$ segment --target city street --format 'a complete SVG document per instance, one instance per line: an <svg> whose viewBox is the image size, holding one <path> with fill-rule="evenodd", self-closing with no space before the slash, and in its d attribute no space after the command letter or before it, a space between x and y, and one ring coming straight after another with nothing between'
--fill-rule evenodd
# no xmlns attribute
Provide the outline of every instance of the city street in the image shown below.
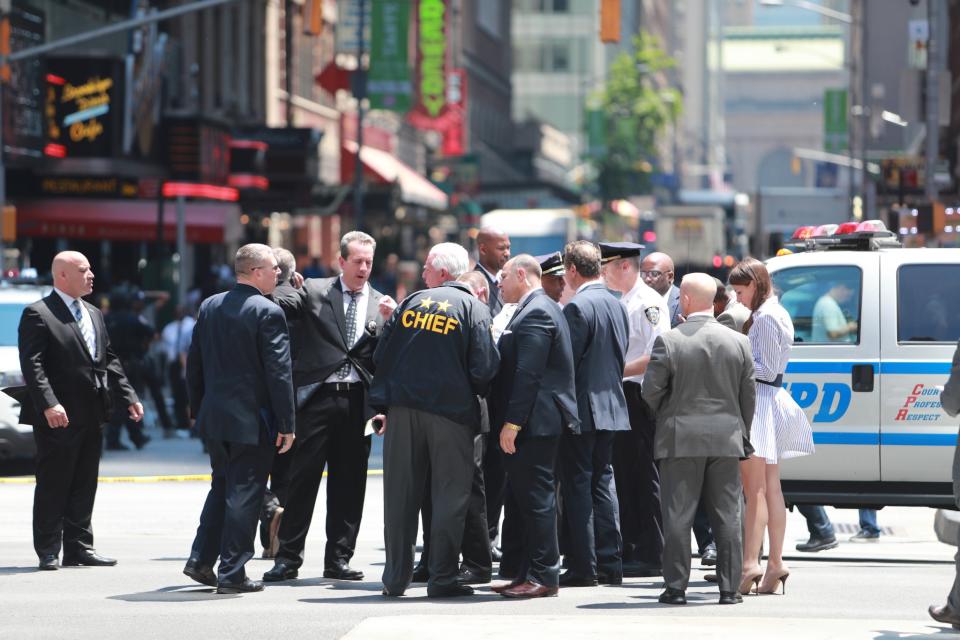
<svg viewBox="0 0 960 640"><path fill-rule="evenodd" d="M947 630L927 617L926 606L943 601L953 578L952 548L935 541L932 509L887 508L878 513L885 534L878 543L856 544L844 541L856 531L856 510L828 510L843 542L838 549L811 555L792 553L787 560L792 570L787 596L748 596L741 606L718 607L716 587L706 582L695 558L686 608L658 604L659 579L627 579L623 586L562 590L558 598L510 602L483 587L471 599L429 600L424 585L414 585L402 599L387 599L380 595L383 557L382 528L382 478L376 469L371 471L358 552L352 564L367 573L364 583L340 582L322 579L323 504L318 504L300 580L267 587L263 593L223 597L181 575L207 486L200 480L158 480L156 476L205 473L197 440L156 440L141 452L107 452L101 469L110 480L101 484L94 516L98 550L120 560L116 568L67 568L48 573L38 573L29 537L33 486L30 478L0 478L0 598L4 603L0 636L7 638L180 638L185 637L284 638L421 638L588 637L663 636L680 633L679 637L891 638L943 637ZM807 537L803 519L795 512L788 518L787 549ZM247 566L255 579L272 564L257 558Z"/></svg>

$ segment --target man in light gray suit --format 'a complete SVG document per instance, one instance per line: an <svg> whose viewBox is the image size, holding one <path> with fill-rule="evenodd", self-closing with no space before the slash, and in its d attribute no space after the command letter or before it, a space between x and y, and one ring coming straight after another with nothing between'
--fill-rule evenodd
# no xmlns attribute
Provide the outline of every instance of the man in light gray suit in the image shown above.
<svg viewBox="0 0 960 640"><path fill-rule="evenodd" d="M685 592L690 573L690 530L701 494L717 541L720 604L733 604L743 601L737 592L742 571L741 494L739 459L745 455L744 443L748 441L755 400L754 366L749 341L744 335L728 330L713 318L713 304L716 288L713 278L705 274L688 274L681 283L681 303L686 322L656 338L642 387L642 396L656 416L654 455L660 465L662 495L661 504L664 527L663 573L666 588L659 601L668 604L686 604Z"/></svg>
<svg viewBox="0 0 960 640"><path fill-rule="evenodd" d="M930 616L939 622L951 624L954 629L960 629L960 545L955 557L956 565L956 575L954 583L948 597L946 606L937 606L931 605L928 610ZM951 373L940 395L940 401L944 411L952 417L956 417L960 412L960 345L959 343L952 362ZM954 498L960 508L960 446L955 451L952 470L954 491Z"/></svg>

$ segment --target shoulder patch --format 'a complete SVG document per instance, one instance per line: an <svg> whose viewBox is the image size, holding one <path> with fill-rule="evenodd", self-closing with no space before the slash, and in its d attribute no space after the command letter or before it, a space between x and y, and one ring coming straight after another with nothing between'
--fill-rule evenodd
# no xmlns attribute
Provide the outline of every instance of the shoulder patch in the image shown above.
<svg viewBox="0 0 960 640"><path fill-rule="evenodd" d="M660 309L655 306L649 306L644 311L646 317L651 324L656 325L659 323L660 317Z"/></svg>

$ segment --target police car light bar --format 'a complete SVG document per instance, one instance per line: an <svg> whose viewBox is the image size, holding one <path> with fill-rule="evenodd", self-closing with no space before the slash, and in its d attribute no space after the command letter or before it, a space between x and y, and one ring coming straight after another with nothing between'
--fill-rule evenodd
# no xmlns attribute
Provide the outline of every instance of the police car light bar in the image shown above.
<svg viewBox="0 0 960 640"><path fill-rule="evenodd" d="M841 250L870 251L885 248L902 246L897 235L887 229L882 220L869 220L860 222L846 222L838 225L830 224L816 226L804 226L797 229L791 237L791 242L786 243L787 250L791 252L823 250Z"/></svg>

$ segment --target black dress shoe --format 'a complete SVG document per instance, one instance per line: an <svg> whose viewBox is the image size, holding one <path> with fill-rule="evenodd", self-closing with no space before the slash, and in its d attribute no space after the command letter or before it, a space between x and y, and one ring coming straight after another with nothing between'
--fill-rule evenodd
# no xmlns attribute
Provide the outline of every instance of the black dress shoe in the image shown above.
<svg viewBox="0 0 960 640"><path fill-rule="evenodd" d="M65 553L62 565L66 566L115 566L118 560L101 556L91 550L82 552L76 555L67 556Z"/></svg>
<svg viewBox="0 0 960 640"><path fill-rule="evenodd" d="M362 571L356 570L354 570L345 563L337 565L329 566L323 570L323 577L329 579L359 581L363 579L364 575Z"/></svg>
<svg viewBox="0 0 960 640"><path fill-rule="evenodd" d="M263 581L268 582L276 582L294 579L298 577L298 569L284 562L277 561L271 569L264 573L263 577Z"/></svg>
<svg viewBox="0 0 960 640"><path fill-rule="evenodd" d="M705 549L700 558L702 566L716 566L717 562L717 552L715 548L710 546Z"/></svg>
<svg viewBox="0 0 960 640"><path fill-rule="evenodd" d="M474 595L474 589L468 585L457 583L458 584L432 587L428 587L427 592L428 597L435 598L447 598L469 596Z"/></svg>
<svg viewBox="0 0 960 640"><path fill-rule="evenodd" d="M422 564L418 564L414 569L411 580L414 583L426 583L429 579L429 572L428 567Z"/></svg>
<svg viewBox="0 0 960 640"><path fill-rule="evenodd" d="M149 436L144 435L144 436L135 441L134 444L137 450L141 450L153 439Z"/></svg>
<svg viewBox="0 0 960 640"><path fill-rule="evenodd" d="M255 592L263 591L264 587L262 582L252 580L246 577L243 582L234 584L228 583L221 583L217 585L217 594L233 594Z"/></svg>
<svg viewBox="0 0 960 640"><path fill-rule="evenodd" d="M725 592L721 591L720 593L719 604L723 605L727 605L738 604L743 602L743 598L739 593L735 592Z"/></svg>
<svg viewBox="0 0 960 640"><path fill-rule="evenodd" d="M936 621L947 624L951 624L954 629L960 629L960 614L950 609L948 605L940 606L931 605L928 609L929 615Z"/></svg>
<svg viewBox="0 0 960 640"><path fill-rule="evenodd" d="M492 577L492 571L485 571L478 569L471 568L466 566L461 566L457 578L458 583L466 585L473 584L485 584L490 582Z"/></svg>
<svg viewBox="0 0 960 640"><path fill-rule="evenodd" d="M191 558L187 562L183 569L183 573L194 581L207 586L214 587L218 586L217 578L211 567L206 565L201 564L199 560L195 558Z"/></svg>
<svg viewBox="0 0 960 640"><path fill-rule="evenodd" d="M834 548L839 544L835 536L830 538L821 538L812 535L806 543L801 543L796 545L796 550L803 552L817 552Z"/></svg>
<svg viewBox="0 0 960 640"><path fill-rule="evenodd" d="M105 449L109 451L127 451L131 449L124 444L117 442L119 443L106 443Z"/></svg>
<svg viewBox="0 0 960 640"><path fill-rule="evenodd" d="M667 587L659 597L659 602L664 604L677 605L686 605L687 603L685 595L685 591Z"/></svg>
<svg viewBox="0 0 960 640"><path fill-rule="evenodd" d="M48 571L56 570L60 568L59 558L53 554L40 557L39 562L38 569Z"/></svg>
<svg viewBox="0 0 960 640"><path fill-rule="evenodd" d="M661 567L641 562L623 563L623 577L658 577L662 575L662 571Z"/></svg>
<svg viewBox="0 0 960 640"><path fill-rule="evenodd" d="M610 573L599 571L598 573L597 580L598 584L618 585L622 585L623 581L623 575L619 573Z"/></svg>
<svg viewBox="0 0 960 640"><path fill-rule="evenodd" d="M589 587L596 586L599 581L595 578L585 578L569 571L567 571L559 576L559 586L564 587Z"/></svg>

